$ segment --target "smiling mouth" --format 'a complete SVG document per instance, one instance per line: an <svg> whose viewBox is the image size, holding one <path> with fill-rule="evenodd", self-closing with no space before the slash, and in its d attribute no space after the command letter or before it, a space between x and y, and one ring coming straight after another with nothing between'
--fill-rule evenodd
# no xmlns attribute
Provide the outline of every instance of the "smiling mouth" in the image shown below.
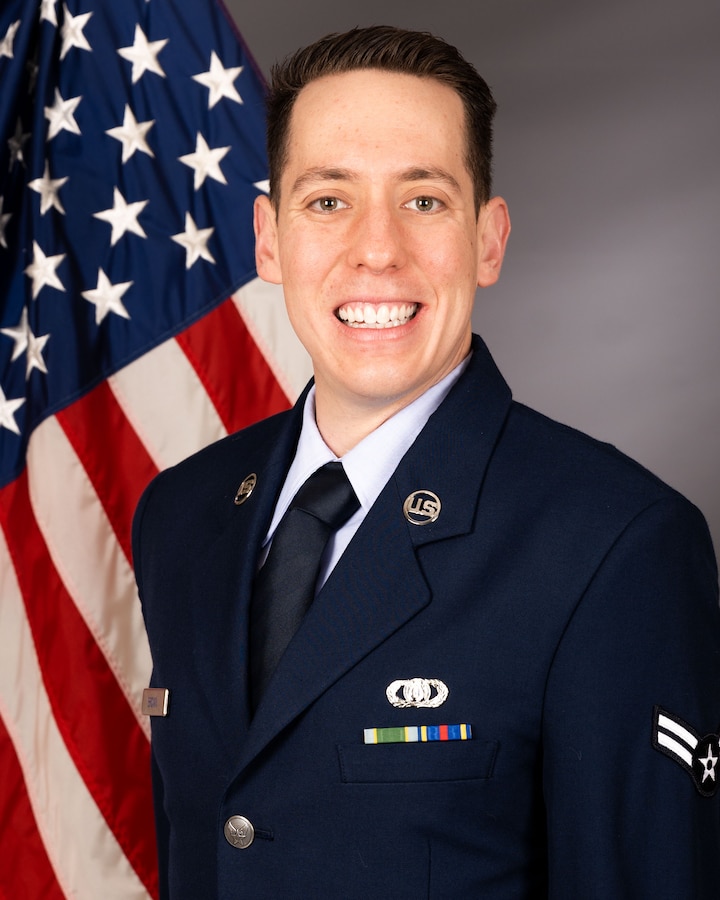
<svg viewBox="0 0 720 900"><path fill-rule="evenodd" d="M407 304L398 304L374 306L369 304L348 304L341 307L336 311L336 316L345 324L351 327L377 329L392 328L404 325L414 317L418 309L418 303L411 303Z"/></svg>

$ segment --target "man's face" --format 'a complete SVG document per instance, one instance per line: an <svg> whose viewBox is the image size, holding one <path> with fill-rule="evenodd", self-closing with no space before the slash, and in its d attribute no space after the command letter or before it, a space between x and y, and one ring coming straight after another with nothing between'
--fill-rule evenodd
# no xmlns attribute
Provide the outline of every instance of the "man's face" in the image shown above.
<svg viewBox="0 0 720 900"><path fill-rule="evenodd" d="M464 160L466 141L463 105L455 92L438 82L407 75L368 70L323 77L303 88L296 101L289 130L287 162L281 176L278 215L265 197L256 206L257 258L259 276L282 285L292 325L313 360L318 415L341 410L387 418L444 377L467 355L471 337L471 315L476 285L486 286L497 280L509 226L505 204L497 197L475 214L473 184Z"/></svg>

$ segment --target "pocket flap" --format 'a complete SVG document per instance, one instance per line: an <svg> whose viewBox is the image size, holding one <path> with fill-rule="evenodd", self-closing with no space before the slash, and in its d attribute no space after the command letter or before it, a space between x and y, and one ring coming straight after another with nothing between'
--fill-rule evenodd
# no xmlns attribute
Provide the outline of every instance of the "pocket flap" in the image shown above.
<svg viewBox="0 0 720 900"><path fill-rule="evenodd" d="M400 783L462 781L487 779L491 777L499 745L497 741L471 741L458 742L375 744L337 744L342 783Z"/></svg>

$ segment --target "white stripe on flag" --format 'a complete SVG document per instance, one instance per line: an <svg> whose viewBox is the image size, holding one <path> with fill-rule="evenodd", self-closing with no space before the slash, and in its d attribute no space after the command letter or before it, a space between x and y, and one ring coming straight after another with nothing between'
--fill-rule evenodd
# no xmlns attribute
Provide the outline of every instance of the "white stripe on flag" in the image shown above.
<svg viewBox="0 0 720 900"><path fill-rule="evenodd" d="M292 328L288 319L281 287L255 278L236 292L232 298L254 341L260 350L283 391L292 403L299 396L313 373L309 357Z"/></svg>
<svg viewBox="0 0 720 900"><path fill-rule="evenodd" d="M0 529L0 634L5 636L0 661L0 713L13 742L23 774L36 825L59 883L65 893L77 900L96 900L103 897L130 900L146 900L149 896L115 839L73 763L55 723L36 653L15 573L4 536Z"/></svg>
<svg viewBox="0 0 720 900"><path fill-rule="evenodd" d="M142 692L149 682L152 663L133 573L97 495L63 430L52 416L36 428L30 439L27 456L30 498L36 520L45 540L55 568L118 681L141 727L148 737L150 732L147 718L140 713Z"/></svg>
<svg viewBox="0 0 720 900"><path fill-rule="evenodd" d="M123 411L158 469L163 469L180 461L213 441L225 436L227 432L199 377L183 351L174 339L170 339L122 369L108 379L109 386Z"/></svg>

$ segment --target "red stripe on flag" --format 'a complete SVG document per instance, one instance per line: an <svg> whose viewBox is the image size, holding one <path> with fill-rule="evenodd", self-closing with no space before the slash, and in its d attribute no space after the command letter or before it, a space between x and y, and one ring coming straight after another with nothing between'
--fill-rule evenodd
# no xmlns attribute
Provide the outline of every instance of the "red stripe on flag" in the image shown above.
<svg viewBox="0 0 720 900"><path fill-rule="evenodd" d="M158 894L150 777L150 748L111 670L55 570L32 512L29 495L27 470L14 481L0 491L0 520L17 575L46 688L59 731L77 768L128 859L152 896Z"/></svg>
<svg viewBox="0 0 720 900"><path fill-rule="evenodd" d="M440 741L448 741L448 725L440 725L439 728Z"/></svg>
<svg viewBox="0 0 720 900"><path fill-rule="evenodd" d="M84 397L57 413L56 417L82 464L103 506L127 559L131 560L131 525L135 508L143 490L158 470L131 426L108 384L105 380Z"/></svg>
<svg viewBox="0 0 720 900"><path fill-rule="evenodd" d="M27 897L42 897L46 900L63 900L64 894L59 885L39 833L42 824L35 821L33 810L25 787L23 773L9 735L0 717L0 784L3 790L2 815L0 819L0 897L14 898ZM18 866L18 859L32 859L32 865Z"/></svg>
<svg viewBox="0 0 720 900"><path fill-rule="evenodd" d="M248 330L233 302L230 298L180 335L176 339L199 376L228 432L232 432L289 407L290 403Z"/></svg>

